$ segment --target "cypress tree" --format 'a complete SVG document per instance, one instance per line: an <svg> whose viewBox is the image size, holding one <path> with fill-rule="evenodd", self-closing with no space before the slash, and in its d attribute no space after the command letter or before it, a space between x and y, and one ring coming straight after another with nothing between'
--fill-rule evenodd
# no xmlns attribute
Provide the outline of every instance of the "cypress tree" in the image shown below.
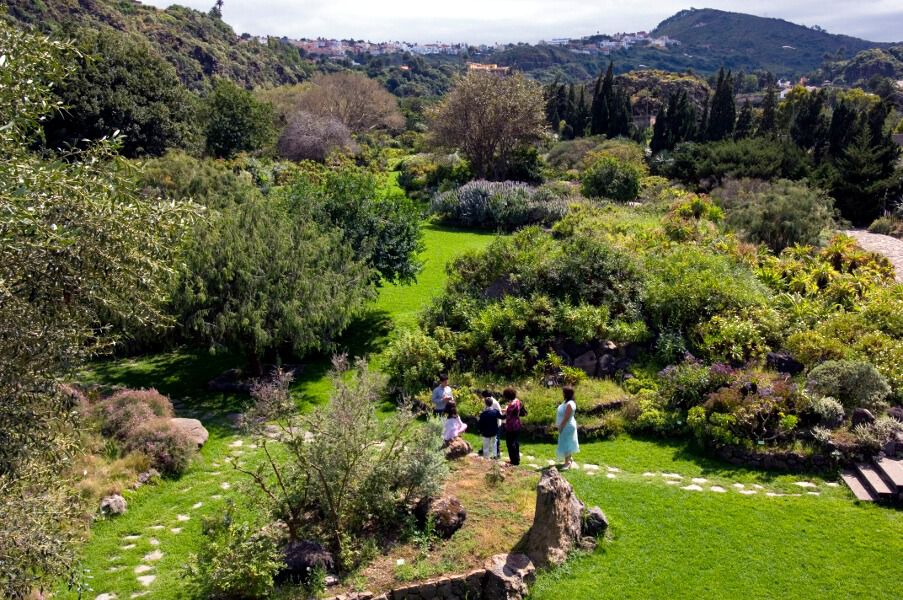
<svg viewBox="0 0 903 600"><path fill-rule="evenodd" d="M798 108L790 126L790 137L800 148L807 150L820 148L826 140L827 130L823 113L825 106L824 95L820 92L807 93L800 99Z"/></svg>
<svg viewBox="0 0 903 600"><path fill-rule="evenodd" d="M730 137L734 130L736 119L736 110L733 92L733 79L730 72L725 74L723 67L720 71L708 118L707 137L710 141L718 141Z"/></svg>
<svg viewBox="0 0 903 600"><path fill-rule="evenodd" d="M833 158L841 156L856 134L857 116L854 110L845 101L841 101L834 109L828 132L828 153Z"/></svg>
<svg viewBox="0 0 903 600"><path fill-rule="evenodd" d="M708 92L703 102L703 111L701 117L695 130L695 134L693 138L695 141L702 142L706 141L707 137L707 131L709 122L710 106L710 97Z"/></svg>
<svg viewBox="0 0 903 600"><path fill-rule="evenodd" d="M663 150L671 150L678 144L693 139L696 129L696 111L688 96L686 90L680 90L670 95L667 107L663 106L658 115L653 130L653 136L650 146L652 152L657 153Z"/></svg>
<svg viewBox="0 0 903 600"><path fill-rule="evenodd" d="M563 115L563 120L567 123L568 127L566 129L568 133L568 137L561 136L565 139L572 139L577 135L576 118L577 109L576 104L576 94L574 84L569 84L566 105L566 109Z"/></svg>
<svg viewBox="0 0 903 600"><path fill-rule="evenodd" d="M575 118L575 137L585 137L590 115L590 109L586 101L586 93L585 86L581 85L577 99Z"/></svg>
<svg viewBox="0 0 903 600"><path fill-rule="evenodd" d="M610 112L613 87L613 62L611 60L604 78L600 77L596 84L596 92L593 99L591 111L591 131L592 135L600 135L607 134L609 128Z"/></svg>
<svg viewBox="0 0 903 600"><path fill-rule="evenodd" d="M546 103L546 118L549 125L556 133L559 131L561 118L558 108L558 97L559 81L557 77L546 89L544 94Z"/></svg>
<svg viewBox="0 0 903 600"><path fill-rule="evenodd" d="M747 99L741 108L734 133L734 139L743 139L748 137L752 134L753 122L753 118L752 107L749 100Z"/></svg>
<svg viewBox="0 0 903 600"><path fill-rule="evenodd" d="M632 113L630 101L630 97L624 89L619 86L614 88L609 115L610 115L607 134L609 138L621 136L626 137L630 135L632 124Z"/></svg>
<svg viewBox="0 0 903 600"><path fill-rule="evenodd" d="M777 92L773 77L769 72L766 94L763 101L763 114L757 131L757 135L762 136L770 135L775 131L776 124Z"/></svg>

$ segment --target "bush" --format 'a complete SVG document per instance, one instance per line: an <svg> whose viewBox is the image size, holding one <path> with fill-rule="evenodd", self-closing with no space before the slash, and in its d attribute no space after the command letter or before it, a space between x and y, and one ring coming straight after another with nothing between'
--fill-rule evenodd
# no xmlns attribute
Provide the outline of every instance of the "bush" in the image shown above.
<svg viewBox="0 0 903 600"><path fill-rule="evenodd" d="M844 344L835 338L829 338L816 331L809 330L795 333L789 336L785 343L786 348L794 358L810 368L826 360L839 360L847 357L848 351Z"/></svg>
<svg viewBox="0 0 903 600"><path fill-rule="evenodd" d="M469 164L456 154L442 155L419 154L403 159L398 166L398 183L410 196L427 198L436 191L447 191L455 187L463 185L469 181L472 176Z"/></svg>
<svg viewBox="0 0 903 600"><path fill-rule="evenodd" d="M95 416L100 420L102 434L122 440L129 438L135 430L145 422L158 418L171 418L173 414L172 404L167 398L152 388L148 389L134 390L128 389L119 391L95 405L92 410Z"/></svg>
<svg viewBox="0 0 903 600"><path fill-rule="evenodd" d="M386 350L385 371L389 377L389 388L400 392L403 397L411 397L436 381L438 374L446 370L454 353L454 348L443 347L438 341L418 330L403 330Z"/></svg>
<svg viewBox="0 0 903 600"><path fill-rule="evenodd" d="M861 424L853 428L852 432L854 438L859 446L870 454L878 454L888 442L896 438L898 434L903 433L903 424L891 417L885 416L876 418L875 422L868 424Z"/></svg>
<svg viewBox="0 0 903 600"><path fill-rule="evenodd" d="M323 161L334 152L351 152L355 149L350 130L340 121L334 117L324 116L319 116L303 111L299 111L290 118L278 141L277 150L281 157L295 161L306 160Z"/></svg>
<svg viewBox="0 0 903 600"><path fill-rule="evenodd" d="M898 216L884 216L876 219L869 225L868 230L871 233L887 235L900 238L903 238L903 219Z"/></svg>
<svg viewBox="0 0 903 600"><path fill-rule="evenodd" d="M170 151L162 157L145 161L144 167L140 172L140 183L143 195L153 200L159 197L169 200L184 201L190 200L212 209L224 209L259 197L261 192L256 185L251 173L243 170L238 171L225 161L210 159L197 159L183 152L177 151Z"/></svg>
<svg viewBox="0 0 903 600"><path fill-rule="evenodd" d="M814 394L836 398L848 410L860 407L876 409L886 406L885 401L892 390L884 377L870 363L846 360L833 360L824 362L810 371L807 380L807 389Z"/></svg>
<svg viewBox="0 0 903 600"><path fill-rule="evenodd" d="M740 232L747 241L754 243L763 243L776 253L791 245L818 245L822 231L836 228L833 200L822 191L810 188L806 183L781 180L772 183L752 180L727 181L720 187L711 194L726 211L728 226Z"/></svg>
<svg viewBox="0 0 903 600"><path fill-rule="evenodd" d="M570 202L577 198L559 186L532 187L525 184L513 182L492 182L478 180L466 184L455 190L434 195L430 210L445 222L462 226L512 230L526 225L535 224L551 225L567 213Z"/></svg>
<svg viewBox="0 0 903 600"><path fill-rule="evenodd" d="M667 408L688 409L703 403L708 395L729 383L734 373L732 369L724 365L718 364L708 367L692 360L681 364L669 366L659 373L660 381L660 394Z"/></svg>
<svg viewBox="0 0 903 600"><path fill-rule="evenodd" d="M780 316L776 311L765 307L757 308L736 313L732 312L714 315L708 322L701 323L695 330L696 345L704 357L709 360L727 362L738 365L764 357L780 335L781 327Z"/></svg>
<svg viewBox="0 0 903 600"><path fill-rule="evenodd" d="M829 428L833 428L838 426L843 423L845 416L845 412L842 404L833 398L829 397L822 397L813 401L811 405L812 412L818 417L819 423Z"/></svg>
<svg viewBox="0 0 903 600"><path fill-rule="evenodd" d="M623 202L636 200L640 191L640 181L644 174L638 166L610 156L603 156L586 170L581 178L583 195L592 198L608 198Z"/></svg>
<svg viewBox="0 0 903 600"><path fill-rule="evenodd" d="M196 454L197 450L196 444L185 431L173 425L170 421L158 418L143 422L134 429L130 431L123 441L123 445L128 451L145 453L150 459L153 466L165 475L177 476L185 471Z"/></svg>
<svg viewBox="0 0 903 600"><path fill-rule="evenodd" d="M230 506L222 515L205 519L202 525L203 537L198 554L192 555L186 570L190 585L197 597L219 599L238 599L247 600L270 597L274 587L274 578L283 565L279 528L271 526L255 531L246 523L238 523L235 519L234 509Z"/></svg>

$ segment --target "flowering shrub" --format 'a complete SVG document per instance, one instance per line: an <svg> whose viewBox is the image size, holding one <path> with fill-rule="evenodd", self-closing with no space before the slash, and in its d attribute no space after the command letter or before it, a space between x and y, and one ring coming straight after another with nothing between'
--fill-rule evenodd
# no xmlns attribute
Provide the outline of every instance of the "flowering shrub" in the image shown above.
<svg viewBox="0 0 903 600"><path fill-rule="evenodd" d="M430 210L445 222L463 226L510 230L531 224L551 225L566 214L570 203L578 199L574 191L558 186L545 186L535 187L511 181L497 182L478 180L466 184L455 190L434 195Z"/></svg>

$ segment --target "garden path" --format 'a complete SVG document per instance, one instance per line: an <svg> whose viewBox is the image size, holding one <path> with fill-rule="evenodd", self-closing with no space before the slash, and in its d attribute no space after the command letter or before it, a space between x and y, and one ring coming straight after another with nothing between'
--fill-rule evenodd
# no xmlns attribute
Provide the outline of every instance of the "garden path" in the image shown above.
<svg viewBox="0 0 903 600"><path fill-rule="evenodd" d="M870 233L864 230L848 230L844 233L854 238L861 247L868 251L881 254L888 258L894 267L896 272L896 280L903 283L903 240L898 239L890 236Z"/></svg>

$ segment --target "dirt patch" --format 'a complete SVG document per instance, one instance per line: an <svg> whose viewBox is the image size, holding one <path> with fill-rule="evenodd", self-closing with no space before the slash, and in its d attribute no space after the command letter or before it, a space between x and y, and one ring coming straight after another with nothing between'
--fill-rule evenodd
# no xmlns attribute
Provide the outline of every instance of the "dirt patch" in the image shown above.
<svg viewBox="0 0 903 600"><path fill-rule="evenodd" d="M378 594L396 587L444 575L466 572L484 567L486 560L494 555L510 552L532 525L535 509L536 488L539 478L537 473L507 465L500 461L498 466L504 480L494 485L487 482L487 475L492 473L492 463L476 457L469 457L452 463L452 471L444 488L444 494L456 496L467 510L467 518L462 528L448 540L439 540L429 547L413 541L395 546L341 585L328 589L329 596L363 589Z"/></svg>

